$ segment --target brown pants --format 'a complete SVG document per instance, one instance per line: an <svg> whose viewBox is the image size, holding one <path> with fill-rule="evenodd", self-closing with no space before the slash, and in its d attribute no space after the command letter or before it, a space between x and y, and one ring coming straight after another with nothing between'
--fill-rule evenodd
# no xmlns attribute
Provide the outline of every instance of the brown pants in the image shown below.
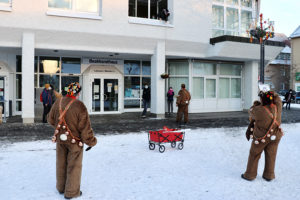
<svg viewBox="0 0 300 200"><path fill-rule="evenodd" d="M277 139L275 141L271 141L270 138L267 138L265 143L254 144L254 139L252 142L248 159L248 163L246 172L244 173L244 177L250 180L252 180L256 178L257 174L258 163L261 156L262 151L264 151L265 155L265 166L263 174L263 177L269 179L274 179L275 177L275 173L274 171L278 145L280 141L281 135L277 134L276 135Z"/></svg>
<svg viewBox="0 0 300 200"><path fill-rule="evenodd" d="M188 105L179 105L178 108L176 122L181 122L182 118L183 113L184 115L184 122L187 123L188 121Z"/></svg>
<svg viewBox="0 0 300 200"><path fill-rule="evenodd" d="M68 144L62 144L57 143L56 148L56 177L57 181L56 185L57 189L60 193L64 193L65 198L66 197L76 197L80 195L80 187L82 167L83 149L84 148L80 147L76 144L66 143Z"/></svg>

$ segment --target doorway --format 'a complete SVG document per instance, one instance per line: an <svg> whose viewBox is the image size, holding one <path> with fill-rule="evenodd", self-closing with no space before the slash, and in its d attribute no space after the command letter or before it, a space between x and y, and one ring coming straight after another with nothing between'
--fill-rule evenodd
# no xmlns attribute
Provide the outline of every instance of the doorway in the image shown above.
<svg viewBox="0 0 300 200"><path fill-rule="evenodd" d="M118 113L120 108L119 101L119 86L120 80L116 78L112 78L96 77L92 79L92 112L96 114L99 113Z"/></svg>

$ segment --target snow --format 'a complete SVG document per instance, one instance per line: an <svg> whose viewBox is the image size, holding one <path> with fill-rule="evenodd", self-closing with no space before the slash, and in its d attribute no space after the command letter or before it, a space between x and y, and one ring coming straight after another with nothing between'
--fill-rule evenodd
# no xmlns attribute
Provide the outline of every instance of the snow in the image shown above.
<svg viewBox="0 0 300 200"><path fill-rule="evenodd" d="M83 169L81 187L84 195L77 200L89 199L116 200L141 200L172 199L197 200L201 199L208 200L251 200L270 199L274 200L291 199L300 199L300 155L299 135L300 124L284 124L285 135L282 139L279 146L276 167L276 179L271 182L264 181L261 177L264 165L264 155L260 161L257 179L251 182L246 181L240 178L246 167L250 144L246 139L244 135L246 127L238 128L219 128L187 130L183 150L173 149L167 144L165 153L159 153L157 148L153 151L149 151L147 133L102 136L98 136L98 144L88 152L84 152ZM7 140L0 142L0 188L1 199L10 200L36 200L44 200L65 199L55 189L55 144L52 144L49 137L49 141L40 141L8 144Z"/></svg>

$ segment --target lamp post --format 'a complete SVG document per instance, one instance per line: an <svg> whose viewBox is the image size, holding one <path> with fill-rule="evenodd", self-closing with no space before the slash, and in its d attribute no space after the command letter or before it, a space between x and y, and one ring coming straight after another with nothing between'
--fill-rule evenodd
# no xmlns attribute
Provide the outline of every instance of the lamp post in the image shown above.
<svg viewBox="0 0 300 200"><path fill-rule="evenodd" d="M274 21L263 21L263 14L260 14L260 23L258 27L255 22L255 28L250 30L250 42L254 41L253 40L253 37L257 39L260 43L260 81L263 85L264 83L264 69L265 63L264 65L265 55L265 43L269 38L273 38L274 36Z"/></svg>

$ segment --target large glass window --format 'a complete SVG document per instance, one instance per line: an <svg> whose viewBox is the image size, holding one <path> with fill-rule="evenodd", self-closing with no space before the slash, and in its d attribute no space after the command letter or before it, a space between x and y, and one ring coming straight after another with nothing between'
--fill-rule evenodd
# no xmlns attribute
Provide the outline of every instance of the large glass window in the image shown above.
<svg viewBox="0 0 300 200"><path fill-rule="evenodd" d="M232 78L231 81L231 98L241 98L241 79L239 78Z"/></svg>
<svg viewBox="0 0 300 200"><path fill-rule="evenodd" d="M216 75L216 64L210 63L208 63L198 62L197 61L193 63L193 75Z"/></svg>
<svg viewBox="0 0 300 200"><path fill-rule="evenodd" d="M229 98L230 96L230 79L228 78L220 78L219 81L219 98Z"/></svg>
<svg viewBox="0 0 300 200"><path fill-rule="evenodd" d="M169 72L170 76L169 81L169 87L172 87L174 91L175 94L179 94L178 93L181 88L181 84L185 84L187 90L188 88L189 90L189 77L188 79L189 71L189 63L187 62L170 62L168 65Z"/></svg>
<svg viewBox="0 0 300 200"><path fill-rule="evenodd" d="M200 77L194 77L193 80L193 98L198 99L203 99L204 97L204 78Z"/></svg>
<svg viewBox="0 0 300 200"><path fill-rule="evenodd" d="M40 75L39 80L39 85L41 88L45 86L46 83L51 84L54 88L55 90L59 90L59 75Z"/></svg>
<svg viewBox="0 0 300 200"><path fill-rule="evenodd" d="M247 31L252 21L252 13L255 12L255 8L251 6L253 4L252 0L214 0L212 7L212 37L220 36L225 34L227 35L231 35L248 36Z"/></svg>
<svg viewBox="0 0 300 200"><path fill-rule="evenodd" d="M159 19L159 15L162 11L164 9L168 9L168 0L129 0L129 8L128 15L132 17L136 17L152 19Z"/></svg>
<svg viewBox="0 0 300 200"><path fill-rule="evenodd" d="M48 7L53 9L60 10L64 10L72 12L89 13L99 13L100 4L99 0L57 0L48 0Z"/></svg>
<svg viewBox="0 0 300 200"><path fill-rule="evenodd" d="M52 74L59 73L60 71L60 69L59 65L60 59L57 57L40 57L40 59L39 72L42 73Z"/></svg>
<svg viewBox="0 0 300 200"><path fill-rule="evenodd" d="M220 64L220 75L229 75L240 76L241 74L241 67L242 67L241 65L227 64Z"/></svg>
<svg viewBox="0 0 300 200"><path fill-rule="evenodd" d="M124 64L124 75L125 73L124 80L124 107L125 109L136 108L141 108L142 106L142 91L144 87L146 84L150 86L151 89L151 62L147 61L126 61L125 59Z"/></svg>
<svg viewBox="0 0 300 200"><path fill-rule="evenodd" d="M81 59L79 58L62 58L62 64L61 69L62 73L75 74L80 74L81 72Z"/></svg>
<svg viewBox="0 0 300 200"><path fill-rule="evenodd" d="M216 98L216 79L206 79L206 98Z"/></svg>

